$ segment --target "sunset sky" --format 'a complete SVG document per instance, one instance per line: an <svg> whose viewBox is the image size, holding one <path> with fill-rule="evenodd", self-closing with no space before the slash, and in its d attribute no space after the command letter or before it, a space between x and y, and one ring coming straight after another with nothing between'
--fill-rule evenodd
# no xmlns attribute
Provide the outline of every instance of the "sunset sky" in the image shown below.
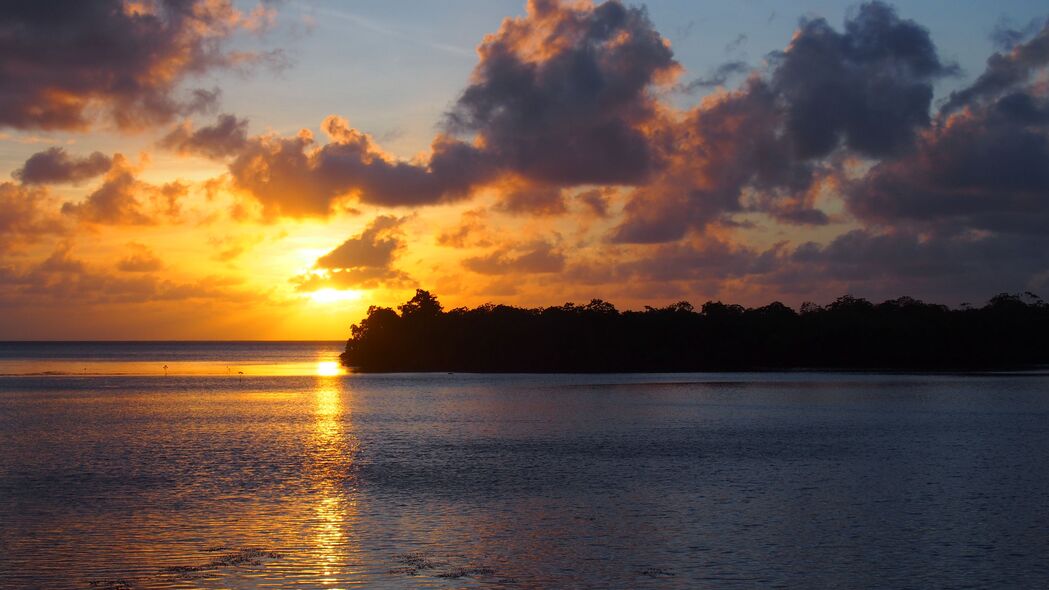
<svg viewBox="0 0 1049 590"><path fill-rule="evenodd" d="M846 293L878 300L906 295L949 304L982 303L999 291L1049 293L1049 10L1043 1L932 1L891 4L830 1L634 2L449 0L440 2L364 1L99 0L0 4L0 339L342 339L371 305L396 306L422 287L437 294L446 308L496 302L536 307L603 298L623 309L716 299L745 304L827 302Z"/></svg>

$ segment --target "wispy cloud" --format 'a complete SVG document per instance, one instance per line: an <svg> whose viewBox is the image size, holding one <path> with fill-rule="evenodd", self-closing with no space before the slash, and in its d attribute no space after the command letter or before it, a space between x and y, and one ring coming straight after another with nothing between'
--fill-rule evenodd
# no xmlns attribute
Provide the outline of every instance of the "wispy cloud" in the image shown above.
<svg viewBox="0 0 1049 590"><path fill-rule="evenodd" d="M399 40L441 51L455 56L472 58L476 55L473 50L443 43L426 40L396 29L387 25L351 12L320 8L297 2L297 6L312 13L341 20L372 32Z"/></svg>

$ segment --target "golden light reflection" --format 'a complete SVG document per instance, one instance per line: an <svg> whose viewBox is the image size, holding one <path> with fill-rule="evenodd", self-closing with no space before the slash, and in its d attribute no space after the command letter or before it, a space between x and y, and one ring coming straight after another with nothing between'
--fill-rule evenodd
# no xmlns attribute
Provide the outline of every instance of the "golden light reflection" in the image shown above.
<svg viewBox="0 0 1049 590"><path fill-rule="evenodd" d="M350 411L344 407L344 382L334 377L342 371L336 361L319 361L317 367L318 376L314 393L314 427L310 447L312 460L311 469L314 485L310 547L317 564L317 581L326 586L334 585L350 573L339 567L346 563L348 554L352 552L352 525L357 513L356 501L348 482L357 446L349 426Z"/></svg>

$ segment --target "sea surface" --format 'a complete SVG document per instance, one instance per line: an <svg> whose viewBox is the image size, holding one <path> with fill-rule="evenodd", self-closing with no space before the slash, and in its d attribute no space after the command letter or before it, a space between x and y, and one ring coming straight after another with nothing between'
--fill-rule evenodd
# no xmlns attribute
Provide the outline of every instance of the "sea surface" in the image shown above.
<svg viewBox="0 0 1049 590"><path fill-rule="evenodd" d="M259 588L1041 588L1049 587L1049 376L1042 374L929 375L834 373L567 375L347 374L336 364L341 343L0 343L0 589Z"/></svg>

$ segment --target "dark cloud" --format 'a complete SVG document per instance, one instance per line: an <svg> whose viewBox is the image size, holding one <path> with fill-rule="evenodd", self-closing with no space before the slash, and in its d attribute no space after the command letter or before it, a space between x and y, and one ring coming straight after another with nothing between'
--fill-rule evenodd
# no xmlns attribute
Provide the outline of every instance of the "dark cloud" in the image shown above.
<svg viewBox="0 0 1049 590"><path fill-rule="evenodd" d="M459 133L475 133L483 142L485 153L502 168L536 182L561 186L593 183L636 184L645 181L657 165L658 154L652 150L645 128L656 116L657 106L648 89L654 84L670 81L679 69L668 44L656 31L643 8L627 7L615 0L596 5L563 5L553 0L530 0L526 17L506 19L498 32L487 37L478 49L481 58L469 84L445 119L448 130Z"/></svg>
<svg viewBox="0 0 1049 590"><path fill-rule="evenodd" d="M956 70L941 61L927 30L913 21L900 19L893 8L879 1L861 4L854 16L846 20L844 33L836 32L823 18L803 20L788 49L773 56L774 70L771 81L774 91L786 104L785 125L799 158L823 157L841 145L864 156L881 156L897 153L910 145L917 130L928 125L933 81Z"/></svg>
<svg viewBox="0 0 1049 590"><path fill-rule="evenodd" d="M659 244L646 251L642 257L622 263L617 270L620 277L635 281L671 281L682 280L714 282L732 278L766 273L775 268L782 246L777 246L762 253L743 245L712 237L707 237L698 241L670 244Z"/></svg>
<svg viewBox="0 0 1049 590"><path fill-rule="evenodd" d="M906 224L948 235L976 230L1009 233L1044 234L1049 220L1049 101L1043 83L1030 78L1036 64L1044 75L1049 58L1049 29L1044 29L1032 41L1014 47L1009 55L998 54L988 61L987 71L970 87L952 95L952 101L967 106L966 110L942 117L942 123L927 132L914 151L901 158L882 161L847 186L848 209L863 220L889 227Z"/></svg>
<svg viewBox="0 0 1049 590"><path fill-rule="evenodd" d="M740 33L730 42L725 45L724 51L727 53L731 53L735 52L740 49L747 44L749 38L746 34Z"/></svg>
<svg viewBox="0 0 1049 590"><path fill-rule="evenodd" d="M993 43L1002 51L1011 51L1014 47L1037 33L1046 24L1046 19L1042 18L1033 19L1022 27L1016 28L1007 18L1003 17L999 21L995 26L990 36Z"/></svg>
<svg viewBox="0 0 1049 590"><path fill-rule="evenodd" d="M1049 287L1049 238L1043 235L983 235L965 234L925 236L909 231L873 232L869 230L855 230L840 236L825 246L810 243L799 246L769 279L773 284L806 283L833 286L840 292L846 290L868 297L895 297L904 294L954 303L983 301L1001 291L1018 292Z"/></svg>
<svg viewBox="0 0 1049 590"><path fill-rule="evenodd" d="M941 113L948 114L954 112L963 107L982 100L994 98L1016 87L1027 83L1035 71L1049 64L1049 20L1046 20L1040 30L1033 38L1024 43L1018 43L1023 37L1024 33L1016 33L1011 46L1006 53L996 53L988 58L985 70L970 86L952 93L941 109Z"/></svg>
<svg viewBox="0 0 1049 590"><path fill-rule="evenodd" d="M135 128L168 122L177 115L212 109L217 99L217 90L195 89L181 95L177 88L187 76L202 74L214 68L236 66L260 59L259 55L225 50L224 41L236 30L249 24L229 0L162 0L147 2L57 0L48 2L2 2L0 10L0 125L23 129L83 129L90 125L93 111L98 110L122 128Z"/></svg>
<svg viewBox="0 0 1049 590"><path fill-rule="evenodd" d="M624 209L625 218L613 232L612 241L624 243L652 243L679 240L692 228L702 227L748 209L740 199L745 192L750 191L763 195L759 202L766 211L774 215L784 211L777 202L785 199L803 203L817 176L817 164L798 158L790 138L781 132L782 120L775 92L767 83L752 77L740 90L709 100L689 113L677 130L676 144L680 150L666 174L657 182L634 193Z"/></svg>
<svg viewBox="0 0 1049 590"><path fill-rule="evenodd" d="M526 274L555 273L561 271L565 265L565 255L553 245L543 240L514 247L503 247L487 255L468 258L463 261L463 266L469 270L483 275Z"/></svg>
<svg viewBox="0 0 1049 590"><path fill-rule="evenodd" d="M338 247L316 261L314 268L321 269L347 269L361 267L386 267L392 263L396 251L403 246L402 241L393 233L405 220L390 216L379 216L359 235L348 239Z"/></svg>
<svg viewBox="0 0 1049 590"><path fill-rule="evenodd" d="M103 174L112 166L112 159L98 151L82 158L71 156L62 147L53 147L44 151L36 153L29 157L22 167L14 172L12 176L27 185L36 184L77 183Z"/></svg>
<svg viewBox="0 0 1049 590"><path fill-rule="evenodd" d="M218 116L215 124L194 130L190 122L185 122L177 127L158 142L161 147L175 151L181 154L194 154L216 159L220 159L240 153L248 144L247 128L248 121L229 114L223 114Z"/></svg>
<svg viewBox="0 0 1049 590"><path fill-rule="evenodd" d="M861 5L839 33L821 19L805 20L787 50L773 55L768 75L754 74L738 91L710 98L679 118L651 92L655 86L671 83L680 70L666 41L656 32L643 9L627 7L615 0L596 5L530 1L526 17L506 19L498 32L485 38L471 81L444 120L448 132L473 135L473 143L438 135L428 160L400 161L385 155L372 139L334 116L323 124L332 141L318 147L307 132L293 138L264 137L249 139L229 166L234 185L257 198L267 216L326 216L341 198L387 206L414 206L446 202L467 197L479 185L500 181L506 189L499 207L510 213L557 214L566 210L562 189L580 184L639 185L612 240L620 242L654 242L678 239L691 229L717 222L731 223L733 214L760 210L787 224L827 224L827 215L813 207L814 192L840 153L882 158L911 146L916 132L928 126L933 81L953 70L941 62L926 30L878 1ZM744 65L730 62L718 75L742 71Z"/></svg>
<svg viewBox="0 0 1049 590"><path fill-rule="evenodd" d="M564 195L560 188L552 186L525 185L509 187L501 191L500 203L496 206L499 210L514 214L546 215L550 216L563 214L567 212L567 208Z"/></svg>
<svg viewBox="0 0 1049 590"><path fill-rule="evenodd" d="M722 86L732 77L746 73L750 70L750 66L744 61L731 61L720 65L704 77L698 78L682 86L681 90L685 92L690 92Z"/></svg>
<svg viewBox="0 0 1049 590"><path fill-rule="evenodd" d="M941 62L927 31L912 21L901 19L890 6L874 2L861 5L855 14L846 20L843 33L835 30L822 19L803 20L788 48L771 56L769 72L765 76L755 73L736 91L708 97L667 134L674 151L666 170L654 183L637 190L625 208L626 216L610 238L620 243L650 243L680 240L689 230L713 223L731 223L733 214L761 211L786 224L827 224L829 217L813 205L822 180L832 176L839 158L851 154L872 158L887 157L911 148L918 133L929 126L932 82L954 70Z"/></svg>
<svg viewBox="0 0 1049 590"><path fill-rule="evenodd" d="M823 244L808 242L793 248L784 242L762 249L712 235L694 237L685 241L632 248L622 256L572 262L565 271L562 279L568 284L594 284L612 287L631 285L642 297L670 285L681 292L711 296L723 293L737 301L748 300L759 303L783 297L797 303L806 300L824 301L843 292L876 299L909 295L953 304L983 301L999 292L1043 291L1049 284L1049 237L1042 235L966 234L928 235L913 231L856 229Z"/></svg>
<svg viewBox="0 0 1049 590"><path fill-rule="evenodd" d="M140 180L135 175L135 170L122 155L118 154L114 157L112 167L106 175L103 184L78 203L68 202L61 207L62 212L88 222L113 225L148 225L157 223L163 219L177 219L180 211L179 201L188 194L188 186L176 181L160 185L153 185Z"/></svg>
<svg viewBox="0 0 1049 590"><path fill-rule="evenodd" d="M614 189L592 189L579 193L572 198L580 202L595 215L599 217L606 217L610 214L609 210L611 193L613 193Z"/></svg>
<svg viewBox="0 0 1049 590"><path fill-rule="evenodd" d="M293 278L298 290L308 292L326 288L346 289L351 288L371 288L381 285L406 285L411 283L410 277L395 268L394 263L398 253L404 246L399 227L408 219L389 216L378 216L358 235L350 238L315 262L313 271Z"/></svg>
<svg viewBox="0 0 1049 590"><path fill-rule="evenodd" d="M850 210L864 220L888 226L904 223L914 223L944 231L973 229L1012 232L1045 233L1049 217L1049 123L1034 127L998 108L991 108L972 116L959 116L949 126L930 135L916 154L907 158L880 163L861 179L851 185L847 199Z"/></svg>
<svg viewBox="0 0 1049 590"><path fill-rule="evenodd" d="M685 190L675 190L671 189L664 192L640 190L634 192L624 207L622 220L613 231L610 237L611 241L617 243L644 244L670 242L680 240L695 223L694 218L703 210L693 207L689 201Z"/></svg>
<svg viewBox="0 0 1049 590"><path fill-rule="evenodd" d="M565 211L561 188L580 183L640 183L658 168L659 153L650 136L659 119L660 105L650 91L653 84L670 83L679 70L666 41L656 32L643 9L626 7L616 0L593 6L535 0L529 4L527 17L505 20L498 33L487 37L479 49L481 57L472 79L444 121L449 134L435 137L428 158L402 162L384 153L370 136L350 127L345 120L331 116L322 124L331 141L318 146L308 131L293 137L266 136L246 139L232 116L197 132L182 126L162 142L168 147L215 156L235 155L229 166L234 186L258 199L266 216L327 216L343 198L384 206L422 206L465 198L478 186L499 180L517 188L506 192L501 208L514 213L555 214ZM470 142L455 135L470 135Z"/></svg>

